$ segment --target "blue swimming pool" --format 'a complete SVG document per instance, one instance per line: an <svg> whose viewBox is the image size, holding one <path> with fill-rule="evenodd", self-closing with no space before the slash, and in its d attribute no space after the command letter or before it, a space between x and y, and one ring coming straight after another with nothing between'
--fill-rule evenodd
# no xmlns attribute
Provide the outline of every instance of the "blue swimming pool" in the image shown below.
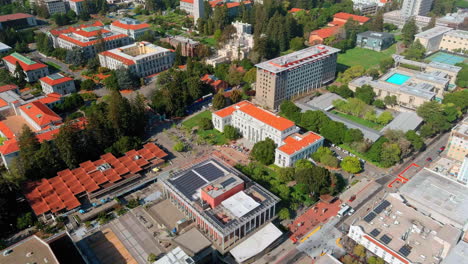
<svg viewBox="0 0 468 264"><path fill-rule="evenodd" d="M392 83L397 85L401 85L407 81L409 78L410 80L410 76L405 75L397 73L395 73L387 79L386 80L387 82Z"/></svg>

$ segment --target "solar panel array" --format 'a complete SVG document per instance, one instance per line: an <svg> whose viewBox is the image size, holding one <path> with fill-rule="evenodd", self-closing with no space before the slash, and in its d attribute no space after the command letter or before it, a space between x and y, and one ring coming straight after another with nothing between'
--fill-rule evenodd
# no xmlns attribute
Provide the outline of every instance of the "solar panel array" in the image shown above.
<svg viewBox="0 0 468 264"><path fill-rule="evenodd" d="M389 244L391 242L392 238L385 234L379 239L385 244Z"/></svg>
<svg viewBox="0 0 468 264"><path fill-rule="evenodd" d="M236 182L236 179L232 177L231 177L226 180L220 183L220 185L224 188L228 186L229 186L229 184Z"/></svg>
<svg viewBox="0 0 468 264"><path fill-rule="evenodd" d="M404 245L404 246L400 248L398 252L405 257L406 257L411 253L411 249L413 249L408 245Z"/></svg>
<svg viewBox="0 0 468 264"><path fill-rule="evenodd" d="M194 169L195 171L201 175L207 180L211 182L219 178L224 176L224 172L217 167L213 164L212 163L208 163Z"/></svg>
<svg viewBox="0 0 468 264"><path fill-rule="evenodd" d="M370 233L370 235L374 236L372 237L377 237L381 232L381 231L377 229L373 229Z"/></svg>
<svg viewBox="0 0 468 264"><path fill-rule="evenodd" d="M370 212L369 214L364 217L364 221L367 221L365 222L370 223L376 216L377 215L373 212Z"/></svg>
<svg viewBox="0 0 468 264"><path fill-rule="evenodd" d="M374 210L374 211L376 214L380 214L383 211L389 206L390 206L390 202L386 201L388 200L383 200Z"/></svg>

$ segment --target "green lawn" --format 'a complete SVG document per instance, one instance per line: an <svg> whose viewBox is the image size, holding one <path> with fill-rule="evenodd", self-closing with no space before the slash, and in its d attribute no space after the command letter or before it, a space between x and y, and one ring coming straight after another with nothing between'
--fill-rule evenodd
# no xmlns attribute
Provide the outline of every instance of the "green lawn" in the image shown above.
<svg viewBox="0 0 468 264"><path fill-rule="evenodd" d="M378 67L380 60L385 59L383 58L389 57L396 52L396 43L389 48L381 52L374 51L358 47L348 50L344 53L338 55L338 63L349 67L357 65L361 65L366 69L374 67Z"/></svg>
<svg viewBox="0 0 468 264"><path fill-rule="evenodd" d="M344 118L345 118L356 123L360 124L373 129L378 130L382 129L384 126L381 125L364 119L350 115L333 110L332 113Z"/></svg>
<svg viewBox="0 0 468 264"><path fill-rule="evenodd" d="M60 71L61 69L62 68L58 65L52 62L46 62L47 65L53 68L55 68L55 69Z"/></svg>
<svg viewBox="0 0 468 264"><path fill-rule="evenodd" d="M211 111L207 110L205 111L200 113L187 120L183 122L182 121L182 125L190 129L198 125L201 118L207 118L211 120L212 116L212 115Z"/></svg>
<svg viewBox="0 0 468 264"><path fill-rule="evenodd" d="M211 46L215 46L216 44L216 40L213 38L203 37L205 38L200 39L201 43L204 44Z"/></svg>
<svg viewBox="0 0 468 264"><path fill-rule="evenodd" d="M456 7L464 8L468 8L468 2L465 0L458 0L455 4Z"/></svg>
<svg viewBox="0 0 468 264"><path fill-rule="evenodd" d="M385 168L378 162L373 162L368 159L365 154L359 152L350 147L349 145L345 144L340 144L339 147L348 151L356 156L361 159L366 160L366 162L368 162L378 167L383 168Z"/></svg>

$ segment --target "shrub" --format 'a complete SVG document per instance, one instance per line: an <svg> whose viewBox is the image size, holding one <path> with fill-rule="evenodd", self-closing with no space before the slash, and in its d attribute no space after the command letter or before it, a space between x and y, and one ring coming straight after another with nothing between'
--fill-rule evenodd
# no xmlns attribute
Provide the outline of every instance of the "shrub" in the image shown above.
<svg viewBox="0 0 468 264"><path fill-rule="evenodd" d="M240 135L237 129L234 127L230 125L226 125L224 128L224 134L227 139L231 140L235 140L239 138L240 136Z"/></svg>
<svg viewBox="0 0 468 264"><path fill-rule="evenodd" d="M201 123L199 125L200 129L204 130L208 130L213 129L213 125L212 122L209 118L203 117L205 118L201 118L199 122Z"/></svg>

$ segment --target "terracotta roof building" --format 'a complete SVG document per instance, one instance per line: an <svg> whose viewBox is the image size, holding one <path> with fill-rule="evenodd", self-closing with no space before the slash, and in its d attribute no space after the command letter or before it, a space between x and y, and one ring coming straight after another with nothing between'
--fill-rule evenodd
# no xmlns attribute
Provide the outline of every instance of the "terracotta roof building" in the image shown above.
<svg viewBox="0 0 468 264"><path fill-rule="evenodd" d="M120 33L116 33L103 28L103 24L99 21L92 24L86 24L75 27L70 27L57 30L51 30L50 34L52 37L55 48L60 47L68 50L77 49L81 50L84 57L89 58L94 57L98 51L97 46L103 45L98 49L107 50L127 45L133 41L128 35Z"/></svg>
<svg viewBox="0 0 468 264"><path fill-rule="evenodd" d="M112 69L127 68L134 74L139 77L145 77L168 69L172 67L175 53L170 50L147 42L143 41L118 48L102 52L98 54L100 65Z"/></svg>
<svg viewBox="0 0 468 264"><path fill-rule="evenodd" d="M355 15L347 13L341 12L334 14L334 16L333 21L328 24L334 25L338 25L341 26L345 24L347 22L352 19L352 20L356 21L361 25L362 25L370 20L370 18L363 16Z"/></svg>
<svg viewBox="0 0 468 264"><path fill-rule="evenodd" d="M323 146L324 138L316 133L310 131L304 134L295 133L289 136L283 140L283 145L279 146L276 150L275 155L275 164L281 167L292 166L298 160L303 159L307 159L312 153L316 152L319 147Z"/></svg>
<svg viewBox="0 0 468 264"><path fill-rule="evenodd" d="M327 27L312 31L309 36L309 44L312 45L323 44L324 40L330 37L335 36L339 38L343 37L345 33L344 28L341 26L330 26L332 27Z"/></svg>
<svg viewBox="0 0 468 264"><path fill-rule="evenodd" d="M10 55L3 57L2 61L3 60L8 70L13 75L16 69L16 64L18 62L26 76L26 82L34 82L41 78L45 76L49 73L47 65L35 61L30 59L29 58L18 53L15 52Z"/></svg>
<svg viewBox="0 0 468 264"><path fill-rule="evenodd" d="M134 39L136 39L141 36L150 29L150 25L146 23L142 23L139 21L135 19L127 18L128 17L117 20L111 23L110 27L111 31L122 34L125 34Z"/></svg>
<svg viewBox="0 0 468 264"><path fill-rule="evenodd" d="M100 159L95 161L87 161L80 164L78 168L72 170L68 169L58 172L56 176L49 179L43 179L33 182L29 182L24 185L23 191L28 202L37 216L51 213L58 214L63 213L78 208L86 200L90 202L105 198L114 198L113 194L128 188L135 188L135 182L147 176L142 173L144 170L163 163L167 154L153 143L149 143L139 150L131 150L121 157L117 158L110 153L102 155Z"/></svg>
<svg viewBox="0 0 468 264"><path fill-rule="evenodd" d="M20 106L19 109L20 114L33 128L37 130L41 130L49 126L54 126L62 123L62 118L59 116L44 104L38 101L33 101L33 102Z"/></svg>
<svg viewBox="0 0 468 264"><path fill-rule="evenodd" d="M209 85L213 88L215 92L217 92L222 89L224 90L228 88L228 84L226 81L218 79L216 76L208 74L206 74L200 78L201 81Z"/></svg>
<svg viewBox="0 0 468 264"><path fill-rule="evenodd" d="M40 79L40 84L41 82L42 89L45 94L56 93L58 93L62 95L73 93L76 91L74 80L59 73L54 73L56 74L49 75Z"/></svg>

